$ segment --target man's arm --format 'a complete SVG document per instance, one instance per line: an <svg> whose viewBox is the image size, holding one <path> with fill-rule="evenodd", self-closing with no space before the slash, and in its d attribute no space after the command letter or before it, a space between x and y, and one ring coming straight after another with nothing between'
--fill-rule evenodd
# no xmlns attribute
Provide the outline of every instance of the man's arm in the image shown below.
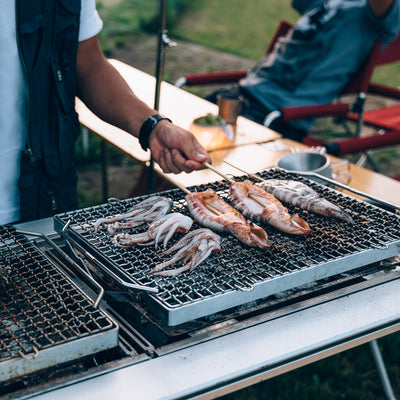
<svg viewBox="0 0 400 400"><path fill-rule="evenodd" d="M116 69L110 64L101 51L97 37L93 37L80 43L78 48L77 63L78 95L87 106L98 116L105 121L122 129L138 137L141 126L147 117L156 114L155 110L148 106L136 96ZM204 149L197 141L191 133L163 119L158 123L150 135L149 144L154 160L160 165L164 172L178 173L182 171L189 172L193 170L203 168L202 163L206 161L210 162L210 158Z"/></svg>
<svg viewBox="0 0 400 400"><path fill-rule="evenodd" d="M376 17L380 18L384 16L388 11L394 2L398 0L368 0L368 2L372 11L375 15Z"/></svg>

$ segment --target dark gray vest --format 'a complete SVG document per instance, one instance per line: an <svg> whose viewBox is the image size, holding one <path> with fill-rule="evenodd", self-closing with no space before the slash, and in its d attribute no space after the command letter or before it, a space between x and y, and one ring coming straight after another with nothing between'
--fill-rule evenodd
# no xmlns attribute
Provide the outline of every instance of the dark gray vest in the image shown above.
<svg viewBox="0 0 400 400"><path fill-rule="evenodd" d="M17 33L19 50L25 71L29 90L28 121L28 136L27 151L32 159L37 161L42 160L46 171L49 175L56 177L63 174L74 166L74 145L80 131L78 118L75 109L75 98L77 89L76 74L76 57L77 53L81 0L17 0Z"/></svg>

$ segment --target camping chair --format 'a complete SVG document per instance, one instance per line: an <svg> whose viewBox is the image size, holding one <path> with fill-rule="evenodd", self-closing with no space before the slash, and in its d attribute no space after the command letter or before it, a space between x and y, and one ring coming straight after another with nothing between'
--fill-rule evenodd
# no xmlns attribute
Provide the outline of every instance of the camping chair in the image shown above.
<svg viewBox="0 0 400 400"><path fill-rule="evenodd" d="M343 155L363 152L364 155L357 164L363 165L366 160L371 164L374 170L378 171L378 167L369 150L373 148L400 144L400 134L396 131L400 129L387 129L386 135L380 135L374 138L360 138L362 128L364 123L372 125L374 116L370 111L364 112L365 99L368 93L375 93L392 92L394 89L370 83L375 66L393 62L400 57L400 36L381 51L381 43L377 42L374 46L367 61L355 75L352 81L342 90L339 101L326 104L311 105L307 106L282 108L274 111L267 115L263 124L268 127L278 118L285 122L300 119L311 119L329 117L333 117L336 122L341 122L346 129L346 135L355 139L348 139L328 146L328 151L335 155ZM176 87L234 83L247 75L247 70L218 71L218 72L188 74L178 79L175 84ZM265 53L268 54L273 48L279 37L286 35L292 26L288 21L281 21ZM327 142L308 135L303 142L310 146L324 146ZM355 123L355 129L348 129L347 120ZM382 116L380 112L379 118L382 123Z"/></svg>
<svg viewBox="0 0 400 400"><path fill-rule="evenodd" d="M339 117L342 121L353 121L357 126L350 138L337 141L325 142L310 136L304 138L304 143L310 146L323 145L327 148L328 153L339 156L364 152L364 156L358 161L358 165L364 165L366 160L370 163L375 171L379 171L378 165L371 156L371 150L394 145L400 145L400 104L364 111L364 104L367 95L377 95L396 100L400 100L400 89L370 82L374 67L381 66L400 61L400 33L397 38L383 48L379 43L375 44L368 61L357 75L354 81L344 90L342 94L350 94L358 92L355 103L338 103L334 105L319 105L315 106L283 108L273 112L266 117L264 123L267 127L277 118L287 121L299 119L332 116ZM361 137L361 129L366 126L374 128L377 134ZM400 180L400 176L394 178Z"/></svg>
<svg viewBox="0 0 400 400"><path fill-rule="evenodd" d="M374 129L377 134L352 139L348 139L327 144L326 146L329 153L340 156L395 145L400 145L400 103L365 111L363 117L363 124ZM400 61L400 33L397 38L383 49L377 57L376 66L384 65ZM391 99L396 101L400 100L400 88L370 82L368 89L367 94L380 96L386 99ZM346 117L350 120L354 120L354 116L350 114ZM400 181L400 175L393 178ZM378 170L376 164L373 169Z"/></svg>
<svg viewBox="0 0 400 400"><path fill-rule="evenodd" d="M356 95L356 99L351 102L344 102L285 108L273 111L267 115L264 121L264 126L270 126L273 121L279 118L284 121L331 116L334 117L346 117L350 112L359 116L356 131L354 136L358 136L362 126L362 115L366 94L375 64L375 60L380 51L381 43L376 43L373 48L369 58L365 64L357 73L354 78L342 92L340 96L349 95ZM247 70L237 70L235 71L230 71L188 74L178 79L175 83L176 87L231 83L237 82L247 74ZM292 26L289 22L283 20L280 23L272 39L265 52L266 55L270 53L278 39L288 33Z"/></svg>

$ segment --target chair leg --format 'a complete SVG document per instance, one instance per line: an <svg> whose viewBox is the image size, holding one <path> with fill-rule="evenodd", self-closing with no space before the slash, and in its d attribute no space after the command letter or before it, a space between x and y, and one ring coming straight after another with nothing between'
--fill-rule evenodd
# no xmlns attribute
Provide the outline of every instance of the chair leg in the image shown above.
<svg viewBox="0 0 400 400"><path fill-rule="evenodd" d="M369 342L370 348L377 367L382 385L387 398L390 400L397 400L393 392L392 388L386 369L383 359L376 340L372 340L374 341Z"/></svg>
<svg viewBox="0 0 400 400"><path fill-rule="evenodd" d="M369 163L374 171L379 173L379 167L375 160L373 159L372 154L373 154L372 150L365 151L356 163L357 166L364 167Z"/></svg>
<svg viewBox="0 0 400 400"><path fill-rule="evenodd" d="M107 144L105 140L101 140L100 147L101 145L101 169L102 189L103 201L105 204L108 200L108 159L107 148Z"/></svg>

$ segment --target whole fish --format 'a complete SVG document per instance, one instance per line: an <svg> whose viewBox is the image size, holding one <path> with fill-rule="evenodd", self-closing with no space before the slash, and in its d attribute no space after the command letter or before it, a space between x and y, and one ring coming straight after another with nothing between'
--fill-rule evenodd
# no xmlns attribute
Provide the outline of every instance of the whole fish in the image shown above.
<svg viewBox="0 0 400 400"><path fill-rule="evenodd" d="M235 182L230 184L230 197L231 201L234 205L245 217L271 225L283 232L298 235L309 234L312 230L306 221L296 214L292 216L279 200L276 199L275 196L269 193L249 180L241 182Z"/></svg>
<svg viewBox="0 0 400 400"><path fill-rule="evenodd" d="M186 195L187 206L193 218L202 225L206 227L217 231L230 233L242 242L252 247L257 247L265 249L271 246L267 234L264 229L246 219L234 208L227 203L212 189L208 189L202 192L193 192Z"/></svg>
<svg viewBox="0 0 400 400"><path fill-rule="evenodd" d="M341 209L340 207L321 197L319 195L316 191L304 183L292 180L286 180L270 179L256 184L259 185L268 192L272 194L281 201L288 203L292 205L314 213L329 217L332 217L350 223L354 223L353 219L350 214Z"/></svg>

